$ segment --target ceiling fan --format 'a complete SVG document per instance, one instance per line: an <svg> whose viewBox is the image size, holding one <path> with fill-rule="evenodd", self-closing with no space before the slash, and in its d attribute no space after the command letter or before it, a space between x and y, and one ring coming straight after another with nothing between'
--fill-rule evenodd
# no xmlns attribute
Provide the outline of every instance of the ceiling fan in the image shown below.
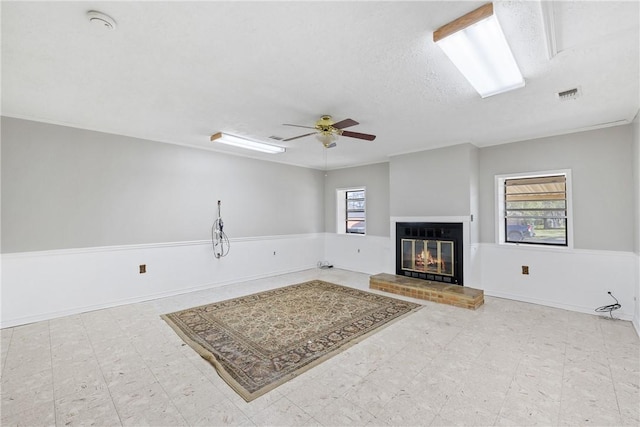
<svg viewBox="0 0 640 427"><path fill-rule="evenodd" d="M339 135L370 141L372 141L377 137L374 135L342 130L346 128L360 124L354 120L348 118L335 123L334 123L330 115L323 115L316 123L314 127L291 124L284 124L285 126L302 127L300 128L314 129L314 131L309 133L282 140L285 141L290 141L312 135L316 135L316 138L321 141L326 148L331 148L336 146L336 140Z"/></svg>

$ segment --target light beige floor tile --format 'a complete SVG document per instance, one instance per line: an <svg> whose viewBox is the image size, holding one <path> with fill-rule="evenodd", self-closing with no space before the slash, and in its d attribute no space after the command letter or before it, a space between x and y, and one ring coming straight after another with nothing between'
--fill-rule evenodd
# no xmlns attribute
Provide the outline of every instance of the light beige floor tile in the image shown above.
<svg viewBox="0 0 640 427"><path fill-rule="evenodd" d="M565 426L618 426L622 424L622 418L617 408L599 406L595 402L583 401L574 401L562 402L559 419L559 424Z"/></svg>
<svg viewBox="0 0 640 427"><path fill-rule="evenodd" d="M349 390L362 381L362 377L350 371L343 369L336 365L331 368L314 377L309 377L296 388L289 388L286 383L283 391L290 400L310 414L315 418L321 414L327 406L343 399L348 390Z"/></svg>
<svg viewBox="0 0 640 427"><path fill-rule="evenodd" d="M361 426L366 425L376 418L369 412L363 409L346 399L336 399L323 408L322 412L314 416L314 419L323 425L328 426Z"/></svg>
<svg viewBox="0 0 640 427"><path fill-rule="evenodd" d="M104 368L102 370L105 380L110 392L114 398L119 395L126 395L139 389L148 387L157 382L156 378L147 366L139 363L137 359L129 362L127 359L123 359L121 364L112 367L108 369Z"/></svg>
<svg viewBox="0 0 640 427"><path fill-rule="evenodd" d="M14 328L6 328L0 330L0 377L4 370L5 363L13 333Z"/></svg>
<svg viewBox="0 0 640 427"><path fill-rule="evenodd" d="M160 314L318 278L368 291L369 275L341 270L308 270L124 306L1 330L0 346L2 425L87 425L93 422L110 425L306 425L594 425L640 425L640 341L630 322L486 296L485 305L475 311L421 301L424 307L252 402L247 403L218 376L214 368L183 342L161 318Z"/></svg>
<svg viewBox="0 0 640 427"><path fill-rule="evenodd" d="M388 348L381 343L376 343L366 342L366 346L364 342L358 344L339 354L338 356L344 363L345 368L360 376L365 376L384 364L388 360L393 356L394 351Z"/></svg>
<svg viewBox="0 0 640 427"><path fill-rule="evenodd" d="M15 327L12 338L12 344L16 346L20 346L25 344L29 345L33 343L41 343L49 340L49 325L48 321L43 321Z"/></svg>
<svg viewBox="0 0 640 427"><path fill-rule="evenodd" d="M53 385L52 374L50 370L45 370L27 375L20 375L4 376L0 385L1 407L1 411L3 415L14 415L18 413L29 411L43 404L49 403L53 404Z"/></svg>
<svg viewBox="0 0 640 427"><path fill-rule="evenodd" d="M61 340L57 345L53 346L51 355L53 368L56 369L57 366L70 364L74 364L80 362L96 361L96 358L93 347L87 337L83 338L79 338L66 340Z"/></svg>
<svg viewBox="0 0 640 427"><path fill-rule="evenodd" d="M150 385L122 395L113 396L113 400L120 419L123 426L185 426L188 424L157 382Z"/></svg>
<svg viewBox="0 0 640 427"><path fill-rule="evenodd" d="M117 426L121 425L120 419L116 411L107 389L106 388L96 389L88 388L72 394L68 394L61 398L55 400L56 418L56 424L62 426L85 426L89 425L102 426Z"/></svg>
<svg viewBox="0 0 640 427"><path fill-rule="evenodd" d="M251 416L252 422L257 426L306 426L310 424L315 424L315 420L306 412L301 409L287 398L283 397L264 409Z"/></svg>
<svg viewBox="0 0 640 427"><path fill-rule="evenodd" d="M51 354L51 350L48 340L38 343L26 343L15 345L12 343L11 348L7 354L3 371L3 376L16 376L29 375L35 372L52 368Z"/></svg>
<svg viewBox="0 0 640 427"><path fill-rule="evenodd" d="M487 426L494 425L498 418L498 412L488 409L480 402L470 400L457 402L455 404L447 403L440 412L434 419L431 424L433 426Z"/></svg>
<svg viewBox="0 0 640 427"><path fill-rule="evenodd" d="M378 415L385 405L389 403L402 389L402 385L386 382L381 379L371 378L368 376L347 390L343 397L359 407L369 412L374 416Z"/></svg>
<svg viewBox="0 0 640 427"><path fill-rule="evenodd" d="M540 408L534 404L527 402L520 402L519 404L505 408L503 412L501 412L495 424L498 426L512 426L516 427L521 426L550 426L557 425L557 416L558 415Z"/></svg>
<svg viewBox="0 0 640 427"><path fill-rule="evenodd" d="M0 411L1 415L0 425L4 427L23 427L46 426L56 426L54 405L53 400L49 401L43 402L30 406L28 410L16 413L10 412Z"/></svg>
<svg viewBox="0 0 640 427"><path fill-rule="evenodd" d="M103 374L96 361L87 362L74 363L67 365L62 365L57 369L53 370L54 399L59 399L65 396L81 392L93 394L102 391L106 392L107 386Z"/></svg>
<svg viewBox="0 0 640 427"><path fill-rule="evenodd" d="M637 378L628 383L623 382L613 383L616 390L616 397L622 419L622 423L625 425L633 425L640 426L640 399L638 396L639 387Z"/></svg>
<svg viewBox="0 0 640 427"><path fill-rule="evenodd" d="M139 358L142 362L142 358L131 341L125 337L118 337L114 338L94 341L92 340L91 344L97 359L101 366L105 367L113 365L118 365L124 359L129 360Z"/></svg>
<svg viewBox="0 0 640 427"><path fill-rule="evenodd" d="M189 387L182 395L177 395L172 398L173 403L189 425L195 426L244 425L254 425L245 413L235 405L219 390L205 379L202 383L194 384Z"/></svg>
<svg viewBox="0 0 640 427"><path fill-rule="evenodd" d="M371 422L374 426L382 424L390 426L427 426L434 420L439 410L435 410L428 406L429 401L427 397L419 394L410 394L406 392L402 392L395 395L391 401L386 404L378 414L376 420Z"/></svg>
<svg viewBox="0 0 640 427"><path fill-rule="evenodd" d="M523 384L516 378L513 382L502 405L496 425L510 425L514 426L521 425L525 426L536 425L557 425L560 409L560 393L549 393L544 391L537 385L535 381L529 381Z"/></svg>

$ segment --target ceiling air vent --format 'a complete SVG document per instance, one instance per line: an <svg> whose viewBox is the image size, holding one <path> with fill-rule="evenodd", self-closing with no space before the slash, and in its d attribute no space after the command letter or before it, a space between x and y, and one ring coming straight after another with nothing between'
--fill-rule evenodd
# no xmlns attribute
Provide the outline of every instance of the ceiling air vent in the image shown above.
<svg viewBox="0 0 640 427"><path fill-rule="evenodd" d="M563 91L557 93L558 99L561 101L565 101L572 100L577 98L581 95L581 91L579 87L575 88Z"/></svg>

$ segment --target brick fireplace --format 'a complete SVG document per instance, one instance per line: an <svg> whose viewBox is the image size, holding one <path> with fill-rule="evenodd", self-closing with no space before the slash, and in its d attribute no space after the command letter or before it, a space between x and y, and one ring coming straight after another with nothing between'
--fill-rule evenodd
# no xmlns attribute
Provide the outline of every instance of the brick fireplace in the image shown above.
<svg viewBox="0 0 640 427"><path fill-rule="evenodd" d="M395 248L395 274L382 273L370 276L370 288L376 290L474 310L484 304L484 294L482 290L463 285L464 279L468 272L464 271L472 264L473 247L470 242L473 217L457 216L442 216L440 217L391 217L391 241ZM389 271L392 271L393 261L390 260ZM473 282L472 278L468 277L468 284Z"/></svg>

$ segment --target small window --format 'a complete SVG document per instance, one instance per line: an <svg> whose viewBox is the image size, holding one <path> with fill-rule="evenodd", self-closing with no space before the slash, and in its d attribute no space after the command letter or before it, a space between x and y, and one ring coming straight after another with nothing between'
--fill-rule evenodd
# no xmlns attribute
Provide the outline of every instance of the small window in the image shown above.
<svg viewBox="0 0 640 427"><path fill-rule="evenodd" d="M345 227L346 233L355 234L365 234L365 193L363 189L358 189L360 190L345 191Z"/></svg>
<svg viewBox="0 0 640 427"><path fill-rule="evenodd" d="M568 230L569 212L567 192L567 174L562 174L526 177L502 178L502 205L499 210L501 212L502 242L509 243L568 246Z"/></svg>
<svg viewBox="0 0 640 427"><path fill-rule="evenodd" d="M356 188L336 189L336 232L339 234L366 235L366 189L363 187L354 187Z"/></svg>

